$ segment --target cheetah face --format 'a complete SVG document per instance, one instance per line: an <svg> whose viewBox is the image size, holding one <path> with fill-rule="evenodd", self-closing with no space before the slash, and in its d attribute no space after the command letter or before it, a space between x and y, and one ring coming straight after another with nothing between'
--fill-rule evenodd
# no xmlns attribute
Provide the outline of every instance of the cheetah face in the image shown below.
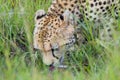
<svg viewBox="0 0 120 80"><path fill-rule="evenodd" d="M70 18L70 13L67 11L61 15L57 16L53 14L48 13L46 14L44 10L39 10L36 12L35 21L34 38L33 36L34 44L34 48L38 49L40 50L43 57L42 58L44 63L47 65L59 66L62 62L63 61L63 57L65 53L68 49L73 49L73 44L75 43L74 30L74 26L71 24L70 24L72 20Z"/></svg>

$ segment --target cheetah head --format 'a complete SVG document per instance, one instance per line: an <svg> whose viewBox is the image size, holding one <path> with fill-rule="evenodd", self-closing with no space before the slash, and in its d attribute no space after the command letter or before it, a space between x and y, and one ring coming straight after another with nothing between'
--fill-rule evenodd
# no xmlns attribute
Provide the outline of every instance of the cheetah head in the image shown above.
<svg viewBox="0 0 120 80"><path fill-rule="evenodd" d="M47 13L46 14L44 10L38 10L36 13L35 18L35 19L34 38L33 36L34 44L34 48L39 49L41 51L43 62L44 63L47 65L59 66L62 63L63 57L65 53L68 49L73 49L73 44L75 43L74 32L74 27L71 23L72 19L70 17L70 13L67 11L61 15L58 15Z"/></svg>

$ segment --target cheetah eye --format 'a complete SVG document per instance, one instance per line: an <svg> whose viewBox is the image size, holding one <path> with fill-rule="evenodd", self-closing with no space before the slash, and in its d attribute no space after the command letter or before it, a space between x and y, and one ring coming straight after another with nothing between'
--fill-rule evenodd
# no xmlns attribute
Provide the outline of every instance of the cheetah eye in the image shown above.
<svg viewBox="0 0 120 80"><path fill-rule="evenodd" d="M62 15L60 15L60 19L63 20L64 20L64 16Z"/></svg>
<svg viewBox="0 0 120 80"><path fill-rule="evenodd" d="M51 44L53 45L51 46L54 51L58 51L59 49L59 47L57 43L53 43L55 44Z"/></svg>

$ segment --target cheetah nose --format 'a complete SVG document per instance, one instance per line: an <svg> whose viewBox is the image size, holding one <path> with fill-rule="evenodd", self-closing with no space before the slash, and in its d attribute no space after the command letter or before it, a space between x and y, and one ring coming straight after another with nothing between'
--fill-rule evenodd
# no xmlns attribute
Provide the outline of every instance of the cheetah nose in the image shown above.
<svg viewBox="0 0 120 80"><path fill-rule="evenodd" d="M54 65L53 64L55 63L53 63L49 65L49 70L52 71L55 69Z"/></svg>

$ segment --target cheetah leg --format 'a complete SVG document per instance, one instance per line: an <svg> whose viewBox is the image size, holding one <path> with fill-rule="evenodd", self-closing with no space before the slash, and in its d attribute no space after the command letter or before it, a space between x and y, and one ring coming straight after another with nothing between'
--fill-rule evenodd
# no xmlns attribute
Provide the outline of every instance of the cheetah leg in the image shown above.
<svg viewBox="0 0 120 80"><path fill-rule="evenodd" d="M102 29L101 28L99 32L100 36L99 36L102 41L109 41L113 40L113 31L114 33L116 26L117 28L117 24L115 19L112 18L108 20L102 20L105 22L101 24L103 24L103 28Z"/></svg>

